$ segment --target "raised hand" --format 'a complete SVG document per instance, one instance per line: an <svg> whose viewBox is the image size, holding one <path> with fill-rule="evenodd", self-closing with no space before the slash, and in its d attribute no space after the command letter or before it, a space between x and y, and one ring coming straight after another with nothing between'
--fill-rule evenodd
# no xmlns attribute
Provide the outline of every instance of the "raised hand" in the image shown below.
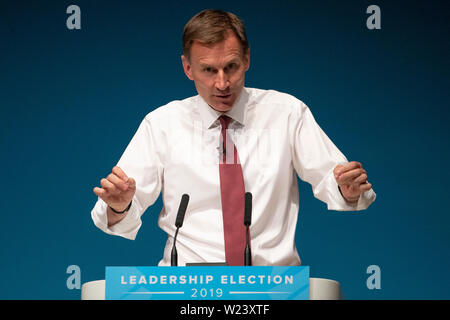
<svg viewBox="0 0 450 320"><path fill-rule="evenodd" d="M345 199L349 202L357 202L361 194L371 189L373 184L368 183L367 180L368 177L366 172L363 168L361 163L353 161L343 165L337 165L334 170L335 178L340 188L342 194Z"/></svg>
<svg viewBox="0 0 450 320"><path fill-rule="evenodd" d="M108 206L116 211L120 212L126 209L132 200L136 190L136 183L133 178L129 178L121 168L117 166L112 168L112 173L105 178L101 179L100 183L102 187L101 188L97 187L93 188L94 193L102 199Z"/></svg>

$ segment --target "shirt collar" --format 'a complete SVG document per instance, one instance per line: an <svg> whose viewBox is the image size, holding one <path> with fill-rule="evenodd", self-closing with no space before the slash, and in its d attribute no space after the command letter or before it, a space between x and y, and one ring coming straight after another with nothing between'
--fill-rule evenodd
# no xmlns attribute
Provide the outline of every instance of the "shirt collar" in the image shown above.
<svg viewBox="0 0 450 320"><path fill-rule="evenodd" d="M247 88L243 88L236 102L232 109L227 112L221 112L217 111L208 105L202 97L198 94L198 108L200 116L205 127L209 129L221 115L226 115L228 116L242 125L245 123L246 108L248 104L249 99L249 95L246 89Z"/></svg>

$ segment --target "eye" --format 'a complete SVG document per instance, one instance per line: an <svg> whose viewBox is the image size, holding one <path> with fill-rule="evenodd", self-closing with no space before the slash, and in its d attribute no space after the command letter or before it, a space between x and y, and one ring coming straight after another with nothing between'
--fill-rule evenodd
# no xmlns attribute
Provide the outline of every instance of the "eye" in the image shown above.
<svg viewBox="0 0 450 320"><path fill-rule="evenodd" d="M211 73L213 71L211 67L205 67L203 70L204 72Z"/></svg>
<svg viewBox="0 0 450 320"><path fill-rule="evenodd" d="M233 63L229 63L224 69L225 72L232 70L234 70L238 67L237 63L231 62Z"/></svg>

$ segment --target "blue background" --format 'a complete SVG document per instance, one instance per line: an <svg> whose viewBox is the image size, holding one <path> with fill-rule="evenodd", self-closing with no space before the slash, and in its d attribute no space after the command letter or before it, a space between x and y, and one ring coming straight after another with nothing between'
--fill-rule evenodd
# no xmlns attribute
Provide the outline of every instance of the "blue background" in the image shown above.
<svg viewBox="0 0 450 320"><path fill-rule="evenodd" d="M180 62L182 29L189 18L204 8L219 8L234 12L244 20L251 46L251 67L247 74L247 86L288 92L306 103L323 129L349 159L363 162L378 198L368 210L358 213L327 211L325 204L314 198L309 185L299 180L301 205L296 241L303 264L311 266L311 276L330 278L340 282L346 299L450 299L450 249L448 197L449 191L449 70L449 22L450 2L446 1L202 1L10 1L0 2L0 138L1 166L0 299L80 299L80 290L69 290L66 285L68 265L81 266L81 283L104 278L105 266L155 266L161 258L166 236L156 225L162 204L160 199L143 215L143 225L135 241L107 235L94 226L89 214L97 199L92 190L116 163L144 116L159 105L196 94L194 86L184 75ZM366 8L373 3L381 7L381 30L368 30ZM81 30L68 30L66 9L71 3L81 7ZM369 290L366 285L368 265L378 265L381 270L381 290Z"/></svg>

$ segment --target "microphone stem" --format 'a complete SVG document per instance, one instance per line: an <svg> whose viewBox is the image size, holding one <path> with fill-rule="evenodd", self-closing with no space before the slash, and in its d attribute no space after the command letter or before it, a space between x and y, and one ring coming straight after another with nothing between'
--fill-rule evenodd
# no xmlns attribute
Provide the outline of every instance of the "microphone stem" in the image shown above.
<svg viewBox="0 0 450 320"><path fill-rule="evenodd" d="M177 227L176 232L174 237L173 248L172 246L171 257L171 266L178 266L178 259L176 247L176 241L179 229L179 227Z"/></svg>
<svg viewBox="0 0 450 320"><path fill-rule="evenodd" d="M246 243L249 244L249 227L247 224L246 229Z"/></svg>
<svg viewBox="0 0 450 320"><path fill-rule="evenodd" d="M251 258L251 250L249 244L249 225L246 225L246 245L244 253L244 266L250 266L252 265Z"/></svg>
<svg viewBox="0 0 450 320"><path fill-rule="evenodd" d="M174 238L174 247L175 245L176 241L179 229L179 227L177 227L176 230Z"/></svg>

